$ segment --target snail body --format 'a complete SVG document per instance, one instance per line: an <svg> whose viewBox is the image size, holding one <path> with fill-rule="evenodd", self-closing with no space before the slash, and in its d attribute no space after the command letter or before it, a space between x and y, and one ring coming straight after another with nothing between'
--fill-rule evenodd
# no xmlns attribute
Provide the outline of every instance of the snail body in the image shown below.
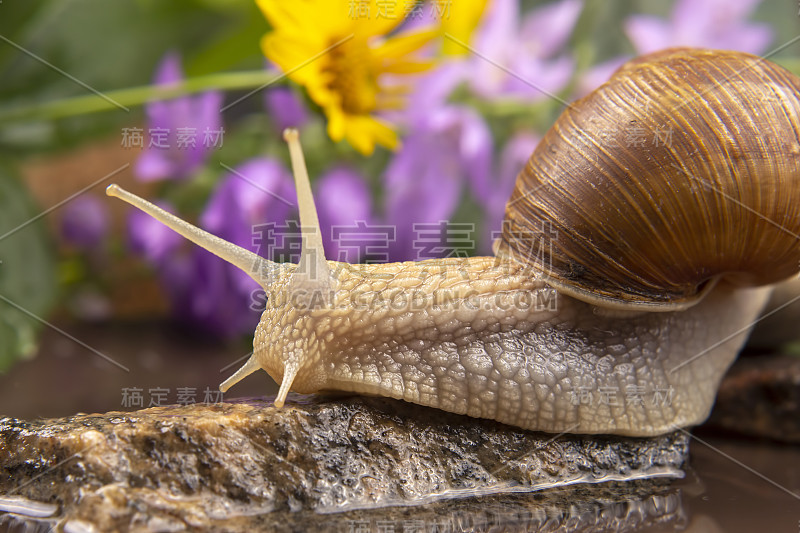
<svg viewBox="0 0 800 533"><path fill-rule="evenodd" d="M622 67L607 84L568 108L541 142L520 176L507 208L503 236L496 245L497 256L370 265L351 265L325 261L319 227L296 131L287 131L304 231L299 265L275 264L209 234L112 185L107 192L143 209L186 237L244 270L263 286L269 298L254 337L254 353L245 365L219 387L223 391L262 367L281 385L274 405L281 407L290 389L302 393L335 390L386 396L533 430L556 432L652 435L701 422L709 413L720 380L739 350L768 297L771 284L797 274L800 259L798 201L800 197L800 81L779 67L747 54L701 50L672 50L643 57ZM674 126L672 143L636 149L602 133L601 128L615 120L651 130L667 119ZM647 98L650 104L631 105L628 98ZM747 96L767 103L744 107ZM714 112L719 104L740 108Z"/></svg>
<svg viewBox="0 0 800 533"><path fill-rule="evenodd" d="M595 306L553 291L543 280L532 278L526 266L498 263L493 258L474 258L467 261L450 259L388 264L379 269L347 267L339 269L336 303L298 314L290 274L277 281L255 333L254 352L268 353L271 346L281 346L281 358L265 357L255 362L281 384L292 383L292 390L305 394L328 389L384 396L538 431L638 435L659 433L699 422L707 416L723 371L734 360L750 323L755 320L769 295L766 289L737 290L730 286L719 287L695 306L682 312L644 313L623 317L597 315ZM420 268L429 268L432 273L420 278Z"/></svg>

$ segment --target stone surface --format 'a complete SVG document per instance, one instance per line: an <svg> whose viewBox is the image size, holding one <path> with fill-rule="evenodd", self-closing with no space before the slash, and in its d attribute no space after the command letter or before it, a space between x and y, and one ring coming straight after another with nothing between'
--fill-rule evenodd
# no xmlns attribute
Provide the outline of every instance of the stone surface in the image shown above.
<svg viewBox="0 0 800 533"><path fill-rule="evenodd" d="M130 529L157 531L207 527L229 531L262 529L303 531L310 527L349 531L360 521L369 523L368 532L378 528L379 521L391 521L395 531L404 531L406 522L422 524L420 531L429 531L436 520L449 520L448 531L477 529L453 522L454 518L511 530L546 524L555 529L585 522L598 530L614 530L654 523L679 522L684 518L679 498L666 479L679 477L688 451L688 433L678 432L655 438L620 438L538 434L382 398L317 398L291 395L286 407L279 410L263 399L213 405L167 406L126 413L121 412L32 421L0 418L0 508L28 516L56 511L44 524L61 524L67 531Z"/></svg>
<svg viewBox="0 0 800 533"><path fill-rule="evenodd" d="M184 509L190 505L173 502L157 505L136 500L130 501L131 511L110 513L108 508L94 502L65 517L34 520L15 515L0 515L0 532L4 526L28 533L50 533L55 525L67 532L116 531L137 531L160 532L193 530L235 532L293 532L390 533L527 532L536 531L559 532L638 532L685 531L690 519L680 490L670 489L666 480L638 480L594 485L575 485L525 494L450 499L419 506L352 510L334 513L229 513L225 518L205 517L198 512ZM722 530L702 529L692 530L703 533ZM124 500L115 500L116 507L124 505Z"/></svg>
<svg viewBox="0 0 800 533"><path fill-rule="evenodd" d="M784 442L800 443L800 355L761 355L757 356L742 357L732 366L721 385L713 412L706 426L752 436L765 437Z"/></svg>

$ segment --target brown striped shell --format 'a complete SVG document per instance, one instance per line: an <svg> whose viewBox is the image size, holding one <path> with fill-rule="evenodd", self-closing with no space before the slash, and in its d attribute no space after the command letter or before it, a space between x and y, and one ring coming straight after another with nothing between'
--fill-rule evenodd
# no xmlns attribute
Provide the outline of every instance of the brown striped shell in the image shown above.
<svg viewBox="0 0 800 533"><path fill-rule="evenodd" d="M672 49L645 56L624 65L603 86L569 106L545 136L520 174L507 208L503 235L498 244L498 254L534 264L556 288L579 298L612 307L649 307L668 310L692 306L720 277L740 285L772 284L797 274L800 255L800 79L771 62L749 54L716 50Z"/></svg>

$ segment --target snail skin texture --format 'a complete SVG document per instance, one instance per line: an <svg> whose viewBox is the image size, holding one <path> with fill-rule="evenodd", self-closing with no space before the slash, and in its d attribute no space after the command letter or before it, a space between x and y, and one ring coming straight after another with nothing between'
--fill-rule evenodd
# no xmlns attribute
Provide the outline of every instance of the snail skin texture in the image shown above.
<svg viewBox="0 0 800 533"><path fill-rule="evenodd" d="M535 431L653 436L704 421L710 410L721 378L736 356L769 296L770 286L799 272L800 194L800 80L778 66L749 54L708 50L674 49L639 58L623 66L608 82L567 109L543 139L520 174L506 211L503 237L496 244L496 256L355 266L325 260L318 221L296 131L286 130L298 194L303 243L299 265L274 263L207 233L112 184L107 192L140 208L184 236L244 270L265 288L269 300L255 333L253 356L219 388L223 391L260 368L281 384L274 406L282 407L289 390L305 393L334 390L390 397ZM645 142L626 143L624 131L633 127L644 132ZM656 130L671 130L671 141L653 142Z"/></svg>

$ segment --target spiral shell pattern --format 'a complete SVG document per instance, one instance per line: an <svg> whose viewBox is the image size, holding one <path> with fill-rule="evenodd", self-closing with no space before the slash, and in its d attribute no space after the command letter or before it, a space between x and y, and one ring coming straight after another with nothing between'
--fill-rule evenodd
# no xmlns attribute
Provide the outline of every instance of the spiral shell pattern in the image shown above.
<svg viewBox="0 0 800 533"><path fill-rule="evenodd" d="M800 196L800 78L762 58L740 52L690 49L671 49L639 58L624 65L605 84L568 107L543 139L520 174L507 207L503 234L498 244L498 253L532 265L556 288L592 303L671 310L693 305L720 277L741 286L767 285L790 277L800 271L800 206L794 199Z"/></svg>

